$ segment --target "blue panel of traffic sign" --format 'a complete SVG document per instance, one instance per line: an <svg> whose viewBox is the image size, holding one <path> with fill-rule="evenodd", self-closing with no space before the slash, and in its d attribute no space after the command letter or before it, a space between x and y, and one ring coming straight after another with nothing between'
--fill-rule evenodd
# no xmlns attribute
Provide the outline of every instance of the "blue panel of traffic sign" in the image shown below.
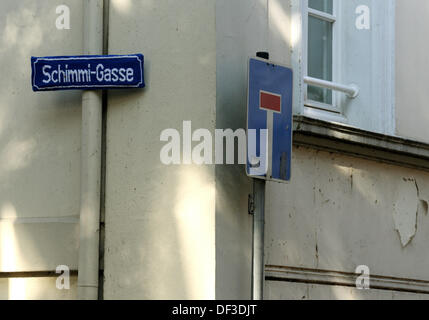
<svg viewBox="0 0 429 320"><path fill-rule="evenodd" d="M249 62L247 128L248 140L246 173L252 177L280 181L289 181L291 177L292 133L292 106L293 74L292 69L272 63L267 60L255 58L251 58ZM270 149L272 154L268 154Z"/></svg>
<svg viewBox="0 0 429 320"><path fill-rule="evenodd" d="M144 77L144 58L142 54L131 54L133 55L69 56L31 57L32 77L32 85L33 91L64 90L69 90L73 89L82 90L87 90L117 88L142 88L145 86Z"/></svg>

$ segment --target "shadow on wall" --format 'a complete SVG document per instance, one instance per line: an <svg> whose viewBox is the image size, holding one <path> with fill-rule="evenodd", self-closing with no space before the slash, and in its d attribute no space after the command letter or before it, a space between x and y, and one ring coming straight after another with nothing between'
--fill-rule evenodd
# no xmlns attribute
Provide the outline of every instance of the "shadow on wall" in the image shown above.
<svg viewBox="0 0 429 320"><path fill-rule="evenodd" d="M130 1L111 1L110 26L111 53L121 53L121 50L144 50L147 86L142 93L131 92L131 96L124 92L110 91L107 124L107 155L105 275L105 299L214 299L214 247L215 243L214 216L214 166L164 166L160 160L160 151L164 144L160 139L161 130L175 128L181 130L184 120L191 120L200 125L213 126L212 100L215 94L209 90L214 72L212 68L212 44L204 46L204 39L197 41L206 26L212 25L204 19L206 12L210 12L206 5L198 1L141 1L138 6L132 7ZM125 38L121 37L125 29L130 34Z"/></svg>
<svg viewBox="0 0 429 320"><path fill-rule="evenodd" d="M105 299L194 299L209 298L213 296L213 262L212 251L214 235L209 231L213 229L211 207L214 199L214 188L210 171L203 167L167 167L160 165L152 173L141 178L141 173L131 168L122 172L125 180L131 182L129 191L123 200L107 201L109 209L106 218L106 238L105 275L106 279L105 292ZM126 159L116 162L128 166ZM116 232L113 226L118 230L127 230L127 232ZM166 175L157 175L162 170ZM136 180L128 176L138 176ZM166 193L166 185L171 186ZM143 185L135 181L142 181ZM112 188L109 193L115 192Z"/></svg>
<svg viewBox="0 0 429 320"><path fill-rule="evenodd" d="M79 210L80 112L80 92L55 92L36 94L31 91L31 71L30 56L74 54L81 52L81 21L82 3L75 1L52 1L40 3L35 1L24 0L22 1L2 1L0 13L0 70L3 75L8 75L0 79L0 272L53 271L57 265L65 264L75 269L77 262L77 226ZM56 6L65 3L70 6L74 15L72 19L72 29L59 31L55 28ZM30 294L27 290L25 281L18 279L9 279L8 290L10 299L24 298Z"/></svg>
<svg viewBox="0 0 429 320"><path fill-rule="evenodd" d="M270 0L217 0L216 5L216 18L217 84L216 127L220 129L233 129L246 128L247 96L247 70L248 58L255 55L259 51L269 51L271 60L290 65L290 54L289 50L292 37L290 21L290 7L288 1ZM244 165L216 165L216 298L221 299L249 299L251 291L252 235L252 218L248 213L247 203L248 197L252 190L251 179L246 176Z"/></svg>
<svg viewBox="0 0 429 320"><path fill-rule="evenodd" d="M81 97L80 92L56 92L32 93L30 83L30 56L79 54L82 50L81 16L72 13L82 11L82 1L54 1L41 3L29 1L2 1L0 13L0 69L11 77L0 81L0 226L0 271L52 271L56 265L65 264L77 268L79 198L79 185ZM155 147L146 153L157 158L158 167L151 168L148 174L134 168L142 168L142 159L132 159L134 148L144 148L137 130L129 132L129 139L125 143L126 153L113 156L115 164L126 168L115 177L113 171L109 177L116 181L124 180L128 189L124 197L117 201L115 206L109 201L119 193L113 184L106 198L112 213L106 217L106 223L119 228L127 224L125 233L116 233L110 228L106 242L106 261L113 272L106 272L106 295L112 294L126 288L130 298L190 298L213 297L214 291L214 232L213 225L214 183L212 167L196 167L164 168L159 161L159 136L157 132ZM60 31L54 29L55 6L66 3L71 9L72 29ZM27 297L28 290L22 282L11 279L8 283L9 298ZM130 1L113 1L113 7L119 4L126 14ZM109 99L125 98L123 93L114 93ZM203 65L207 56L201 56L198 62ZM130 108L126 112L135 112L139 108ZM185 81L176 86L187 86ZM126 123L128 129L134 125Z"/></svg>

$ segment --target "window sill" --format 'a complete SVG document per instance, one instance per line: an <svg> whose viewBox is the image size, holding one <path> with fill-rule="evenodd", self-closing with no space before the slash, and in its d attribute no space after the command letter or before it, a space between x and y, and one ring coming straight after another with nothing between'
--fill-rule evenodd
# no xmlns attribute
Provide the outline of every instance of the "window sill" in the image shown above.
<svg viewBox="0 0 429 320"><path fill-rule="evenodd" d="M376 133L363 130L342 124L334 123L302 116L294 116L294 122L293 126L294 130L293 139L294 145L309 147L330 152L334 152L367 159L429 171L429 144L416 141L404 138Z"/></svg>

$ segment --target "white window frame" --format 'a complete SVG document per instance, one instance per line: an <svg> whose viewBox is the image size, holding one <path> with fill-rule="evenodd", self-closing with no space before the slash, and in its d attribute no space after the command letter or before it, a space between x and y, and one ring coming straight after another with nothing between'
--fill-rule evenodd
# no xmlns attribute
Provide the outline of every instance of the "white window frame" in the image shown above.
<svg viewBox="0 0 429 320"><path fill-rule="evenodd" d="M322 20L332 23L332 82L339 82L340 51L340 38L337 34L341 27L341 20L338 16L340 1L338 0L333 0L333 13L331 14L316 10L308 7L308 0L301 0L304 2L305 18L304 30L302 39L305 44L303 55L306 57L303 67L305 75L308 75L307 69L308 67L308 17L311 15ZM339 102L339 92L332 89L332 104L327 104L308 99L307 95L308 93L308 85L304 83L304 103L305 107L313 108L332 112L340 115L342 112Z"/></svg>
<svg viewBox="0 0 429 320"><path fill-rule="evenodd" d="M334 90L332 98L333 106L325 105L318 102L307 100L307 84L304 83L304 77L308 76L307 71L308 29L308 0L291 0L292 10L291 27L291 50L292 66L294 70L294 99L293 106L294 114L307 116L313 118L338 123L349 124L349 121L344 114L340 101L346 99L345 94ZM394 99L395 73L394 45L395 27L394 15L395 0L386 0L387 11L390 17L388 28L386 35L391 44L391 52L386 53L391 55L387 57L387 66L383 81L389 82L388 90L385 93L386 105L391 106L380 111L380 115L383 119L385 126L376 131L383 134L395 135L395 120ZM336 20L333 30L333 82L342 83L341 74L341 49L342 45L339 33L342 29L343 20L339 15L341 8L341 0L333 0L333 15Z"/></svg>

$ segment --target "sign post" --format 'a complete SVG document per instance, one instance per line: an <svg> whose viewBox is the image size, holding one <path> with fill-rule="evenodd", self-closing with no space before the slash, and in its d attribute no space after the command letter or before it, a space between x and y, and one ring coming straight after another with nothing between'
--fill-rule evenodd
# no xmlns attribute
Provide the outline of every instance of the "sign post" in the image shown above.
<svg viewBox="0 0 429 320"><path fill-rule="evenodd" d="M263 300L263 295L265 262L264 261L264 232L265 218L264 214L266 181L289 182L291 177L292 131L292 69L268 62L269 54L265 52L258 52L257 57L249 59L248 80L247 143L247 157L246 172L248 176L253 178L252 210L248 210L253 214L252 265L252 290L251 295L253 300Z"/></svg>

